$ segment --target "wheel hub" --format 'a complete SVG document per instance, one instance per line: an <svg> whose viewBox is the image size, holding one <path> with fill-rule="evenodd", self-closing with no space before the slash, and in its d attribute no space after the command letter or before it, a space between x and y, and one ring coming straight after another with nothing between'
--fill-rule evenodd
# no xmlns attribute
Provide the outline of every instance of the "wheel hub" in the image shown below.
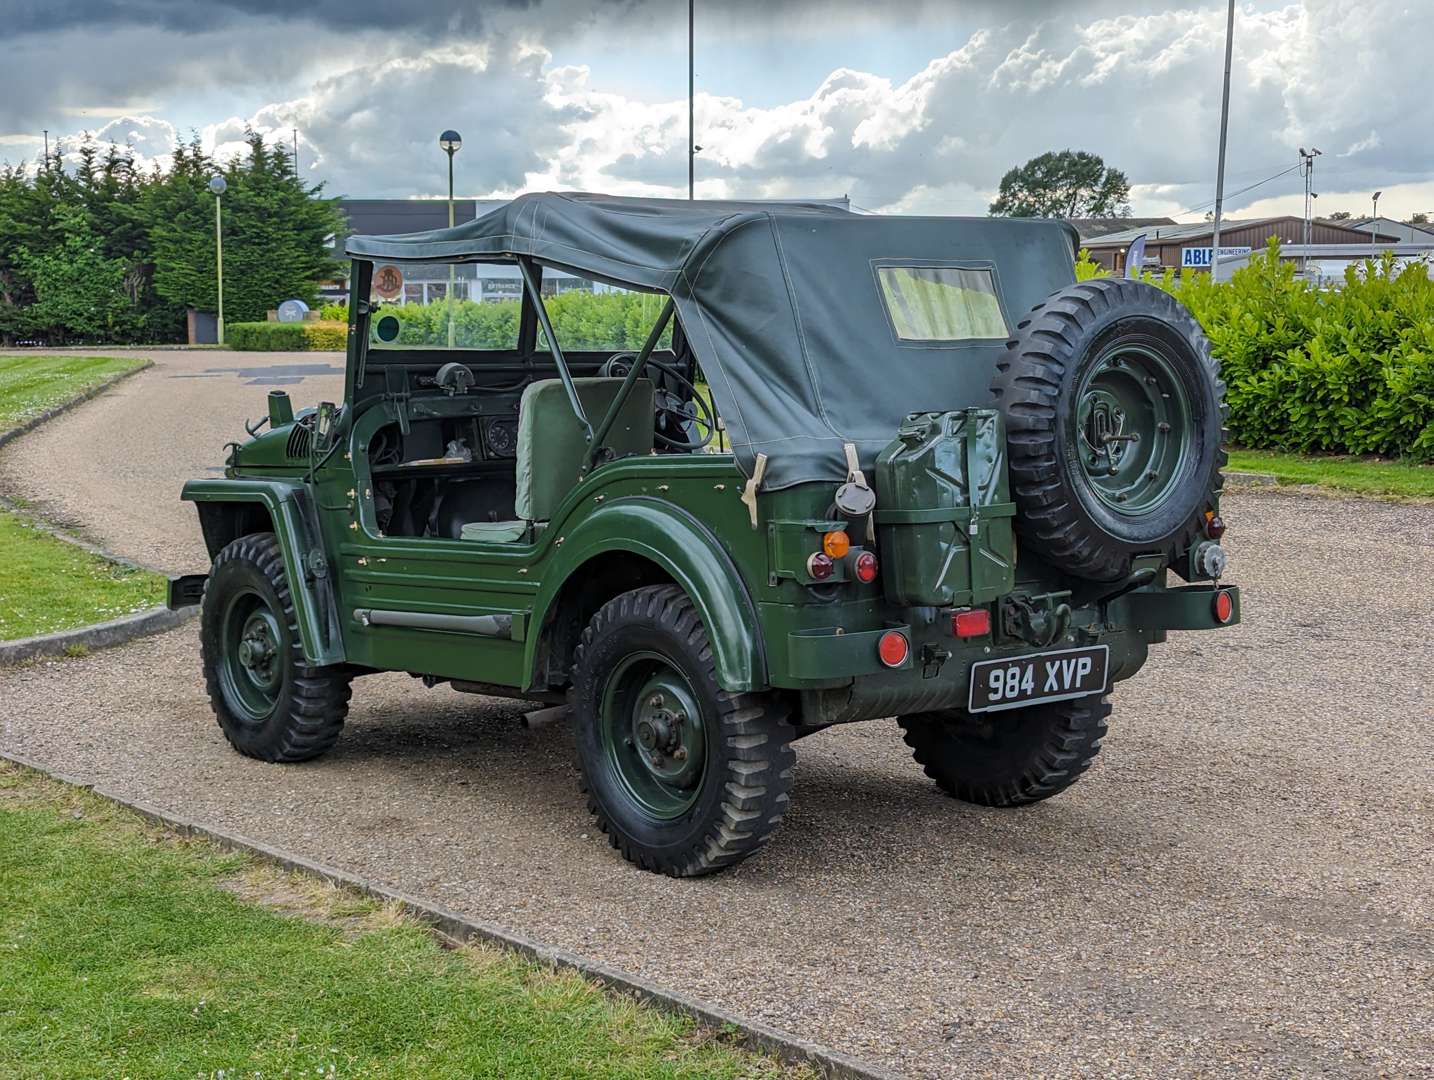
<svg viewBox="0 0 1434 1080"><path fill-rule="evenodd" d="M254 592L237 595L229 606L224 619L224 662L221 667L221 675L230 707L237 715L252 723L262 721L271 714L282 688L284 673L282 637L278 620L264 599Z"/></svg>
<svg viewBox="0 0 1434 1080"><path fill-rule="evenodd" d="M687 810L695 799L706 765L705 736L697 700L685 677L660 657L636 657L620 667L611 678L604 696L602 724L608 740L608 756L629 795L647 812L656 817L671 818Z"/></svg>
<svg viewBox="0 0 1434 1080"><path fill-rule="evenodd" d="M1189 447L1181 436L1188 424L1189 408L1184 390L1169 361L1158 350L1141 345L1120 344L1095 362L1086 378L1078 398L1077 421L1079 459L1090 490L1102 504L1126 516L1148 513L1175 492Z"/></svg>

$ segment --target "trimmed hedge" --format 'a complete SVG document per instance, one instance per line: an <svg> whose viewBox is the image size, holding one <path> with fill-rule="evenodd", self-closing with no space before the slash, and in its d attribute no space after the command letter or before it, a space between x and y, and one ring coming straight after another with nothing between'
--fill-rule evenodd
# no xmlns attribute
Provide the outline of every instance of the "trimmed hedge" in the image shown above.
<svg viewBox="0 0 1434 1080"><path fill-rule="evenodd" d="M230 348L243 351L344 351L347 341L347 325L341 322L313 321L298 323L258 322L228 324L225 328L226 343Z"/></svg>
<svg viewBox="0 0 1434 1080"><path fill-rule="evenodd" d="M1279 244L1274 241L1227 282L1215 283L1207 273L1146 275L1146 280L1181 300L1206 329L1226 380L1232 442L1245 448L1380 455L1434 461L1434 284L1427 266L1415 263L1400 270L1391 254L1349 267L1341 289L1315 289L1296 278L1296 263L1279 259ZM1084 257L1077 264L1078 278L1104 275Z"/></svg>

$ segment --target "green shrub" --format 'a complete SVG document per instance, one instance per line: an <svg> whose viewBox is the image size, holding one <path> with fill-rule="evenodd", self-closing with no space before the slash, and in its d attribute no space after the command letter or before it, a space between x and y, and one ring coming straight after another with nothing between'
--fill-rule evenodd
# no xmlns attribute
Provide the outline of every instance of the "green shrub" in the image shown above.
<svg viewBox="0 0 1434 1080"><path fill-rule="evenodd" d="M233 349L247 351L300 351L307 348L303 325L298 323L250 322L229 324L225 326L226 343Z"/></svg>
<svg viewBox="0 0 1434 1080"><path fill-rule="evenodd" d="M250 351L289 351L342 350L346 348L347 334L346 324L333 322L315 321L298 323L258 322L228 324L225 328L226 343L235 350Z"/></svg>
<svg viewBox="0 0 1434 1080"><path fill-rule="evenodd" d="M302 323L307 350L316 351L342 351L346 349L347 341L347 326L345 322L325 321L321 320Z"/></svg>
<svg viewBox="0 0 1434 1080"><path fill-rule="evenodd" d="M1207 274L1147 279L1182 300L1206 329L1226 380L1232 441L1245 447L1303 452L1332 452L1434 459L1434 285L1427 267L1415 263L1399 271L1391 254L1348 268L1343 288L1319 290L1297 279L1295 263L1281 260L1275 241L1226 283L1214 283Z"/></svg>

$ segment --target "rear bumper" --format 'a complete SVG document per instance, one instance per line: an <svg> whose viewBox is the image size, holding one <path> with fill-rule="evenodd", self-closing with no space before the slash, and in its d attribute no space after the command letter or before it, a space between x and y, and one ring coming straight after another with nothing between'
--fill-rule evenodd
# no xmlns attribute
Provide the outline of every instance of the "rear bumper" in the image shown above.
<svg viewBox="0 0 1434 1080"><path fill-rule="evenodd" d="M1109 606L1109 619L1112 624L1136 628L1147 633L1151 640L1160 640L1166 631L1221 629L1238 624L1242 619L1239 587L1208 584L1198 584L1174 588L1131 592L1112 601ZM1217 613L1217 601L1222 594L1230 596L1231 612L1227 619L1221 620Z"/></svg>
<svg viewBox="0 0 1434 1080"><path fill-rule="evenodd" d="M196 605L201 602L207 578L207 574L189 574L191 575L171 576L168 580L166 598L166 607L170 610L179 610L183 608Z"/></svg>

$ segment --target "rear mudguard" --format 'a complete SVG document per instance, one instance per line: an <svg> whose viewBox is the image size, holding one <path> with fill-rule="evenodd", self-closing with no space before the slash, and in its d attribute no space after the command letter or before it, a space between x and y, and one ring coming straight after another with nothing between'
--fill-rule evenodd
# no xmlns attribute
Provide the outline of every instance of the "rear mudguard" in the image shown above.
<svg viewBox="0 0 1434 1080"><path fill-rule="evenodd" d="M196 504L211 558L230 542L251 529L252 519L236 512L239 507L264 509L279 543L293 600L305 662L315 667L342 663L345 657L336 599L312 498L307 484L284 480L205 479L186 482L181 497Z"/></svg>
<svg viewBox="0 0 1434 1080"><path fill-rule="evenodd" d="M563 537L557 553L543 572L542 584L534 600L531 626L545 629L565 584L592 559L615 552L626 552L643 557L660 567L693 600L711 642L720 687L732 693L763 689L768 685L760 625L749 592L734 564L713 533L694 516L668 502L638 496L613 500L593 511ZM541 633L529 634L524 651L530 689L535 679Z"/></svg>

